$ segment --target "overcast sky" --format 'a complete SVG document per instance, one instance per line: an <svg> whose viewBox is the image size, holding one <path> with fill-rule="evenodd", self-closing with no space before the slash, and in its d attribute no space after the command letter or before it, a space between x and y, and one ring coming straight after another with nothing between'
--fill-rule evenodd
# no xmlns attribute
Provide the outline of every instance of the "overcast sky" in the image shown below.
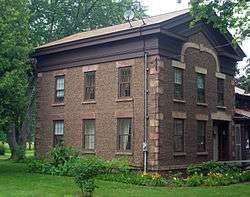
<svg viewBox="0 0 250 197"><path fill-rule="evenodd" d="M151 16L160 14L177 10L188 8L188 1L190 0L182 0L182 3L180 4L177 3L177 0L141 0L142 4L143 5L147 7L148 11L148 13L147 14ZM242 45L243 46L241 46L244 51L248 57L249 59L250 57L250 38L249 38L244 41ZM245 66L243 65L246 65L246 59L248 58L244 58L245 61L239 63L239 67L241 68ZM241 74L245 73L242 70L241 69Z"/></svg>

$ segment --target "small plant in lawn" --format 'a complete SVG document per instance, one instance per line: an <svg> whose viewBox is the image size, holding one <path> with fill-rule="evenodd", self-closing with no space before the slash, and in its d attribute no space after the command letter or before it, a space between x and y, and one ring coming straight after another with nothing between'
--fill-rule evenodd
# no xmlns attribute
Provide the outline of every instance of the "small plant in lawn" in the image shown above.
<svg viewBox="0 0 250 197"><path fill-rule="evenodd" d="M104 173L106 169L106 166L102 159L95 157L86 157L88 158L79 159L76 163L72 170L72 174L74 178L74 180L76 184L80 189L84 197L89 197L93 195L93 191L94 191L96 187L94 179L95 179L97 175Z"/></svg>

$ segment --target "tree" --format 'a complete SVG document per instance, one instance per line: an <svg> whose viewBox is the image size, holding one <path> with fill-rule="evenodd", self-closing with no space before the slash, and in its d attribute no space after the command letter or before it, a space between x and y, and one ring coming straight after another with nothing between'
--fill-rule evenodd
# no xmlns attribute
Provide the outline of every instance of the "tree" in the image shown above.
<svg viewBox="0 0 250 197"><path fill-rule="evenodd" d="M137 18L141 15L145 16L145 9L138 4L136 0L30 0L30 9L33 13L30 19L30 26L32 41L35 46L46 43L50 41L56 40L75 33L108 26L124 22L123 13L128 9L133 9L135 13L135 18Z"/></svg>
<svg viewBox="0 0 250 197"><path fill-rule="evenodd" d="M236 87L237 86L245 90L247 92L245 93L250 93L250 57L247 62L249 63L245 66L244 72L245 70L245 75L243 75L235 79L236 83Z"/></svg>
<svg viewBox="0 0 250 197"><path fill-rule="evenodd" d="M26 127L28 123L28 118L27 113L29 110L29 97L31 96L29 88L30 88L29 82L32 77L31 67L29 63L29 55L31 48L28 38L29 38L29 25L28 23L29 19L28 0L0 0L1 7L0 8L0 61L0 125L1 131L4 131L7 136L7 140L10 146L11 152L11 158L16 159L24 157L24 153L20 153L20 150L25 149L26 143L26 136L27 132Z"/></svg>
<svg viewBox="0 0 250 197"><path fill-rule="evenodd" d="M250 8L249 3L248 5L249 0L191 0L191 13L194 18L193 24L203 21L207 23L212 24L214 27L219 29L222 33L227 33L229 28L233 32L233 43L240 42L244 40L245 38L250 36Z"/></svg>

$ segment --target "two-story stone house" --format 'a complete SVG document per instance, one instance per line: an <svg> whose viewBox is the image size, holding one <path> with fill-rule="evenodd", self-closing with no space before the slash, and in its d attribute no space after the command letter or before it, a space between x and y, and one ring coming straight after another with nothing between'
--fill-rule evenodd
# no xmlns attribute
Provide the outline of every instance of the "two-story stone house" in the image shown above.
<svg viewBox="0 0 250 197"><path fill-rule="evenodd" d="M239 47L232 48L230 34L224 35L209 25L201 23L192 28L188 25L192 19L187 9L145 19L145 24L141 20L99 29L72 35L37 48L34 54L37 60L38 76L37 113L37 127L35 139L36 154L43 157L48 150L62 139L66 145L75 147L84 154L94 154L109 159L125 155L130 159L132 166L141 168L145 166L152 170L164 170L182 168L189 164L210 160L231 160L235 158L234 127L232 121L234 110L234 76L236 63L246 55Z"/></svg>

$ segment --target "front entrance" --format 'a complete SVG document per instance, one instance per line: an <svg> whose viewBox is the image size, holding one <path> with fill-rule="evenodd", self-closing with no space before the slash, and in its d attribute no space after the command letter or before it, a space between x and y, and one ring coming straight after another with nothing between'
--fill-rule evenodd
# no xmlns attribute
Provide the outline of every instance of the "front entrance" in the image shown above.
<svg viewBox="0 0 250 197"><path fill-rule="evenodd" d="M214 121L213 124L213 130L214 128L213 135L213 154L213 159L216 161L222 161L229 160L229 122L227 121Z"/></svg>

